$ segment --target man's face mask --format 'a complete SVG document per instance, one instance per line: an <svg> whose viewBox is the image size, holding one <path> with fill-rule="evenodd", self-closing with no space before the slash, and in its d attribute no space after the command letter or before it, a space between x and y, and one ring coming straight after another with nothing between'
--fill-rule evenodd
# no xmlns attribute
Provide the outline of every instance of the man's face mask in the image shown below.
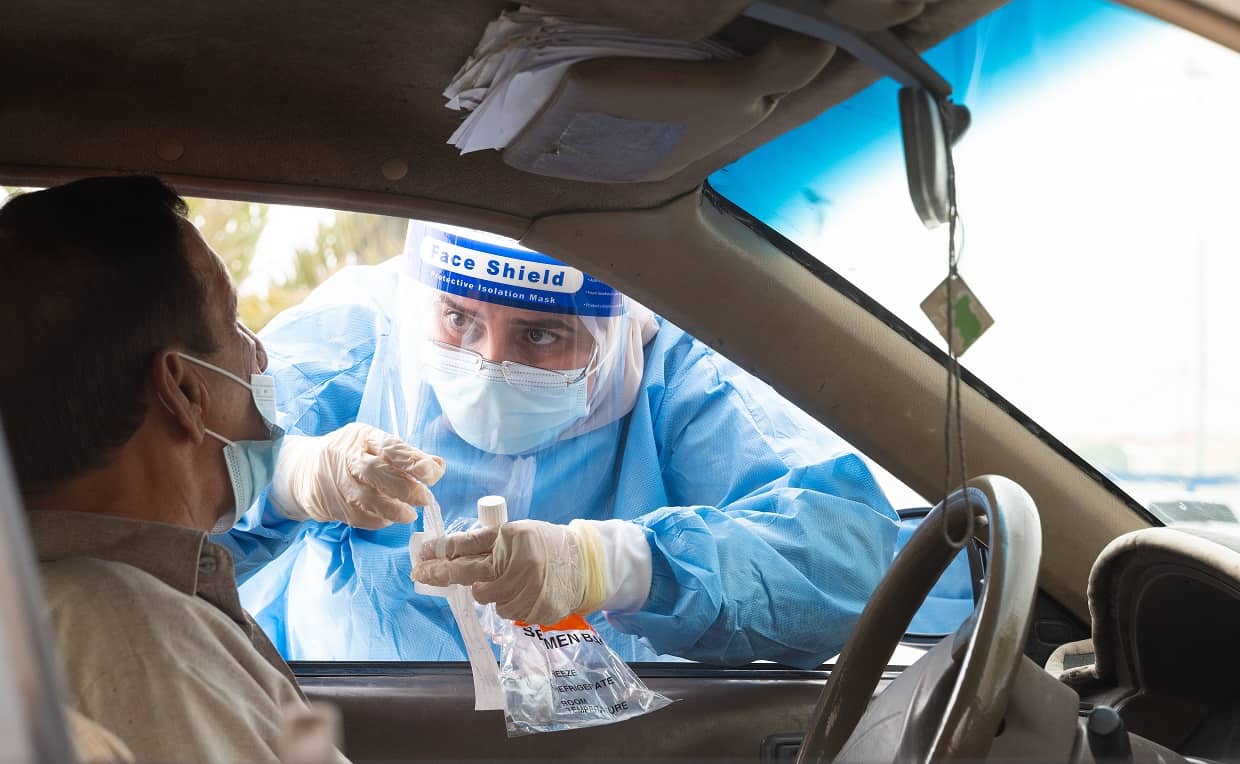
<svg viewBox="0 0 1240 764"><path fill-rule="evenodd" d="M470 445L489 453L505 455L520 454L551 443L587 414L587 369L556 371L538 369L519 364L487 362L475 353L432 341L428 348L428 379L453 430Z"/></svg>
<svg viewBox="0 0 1240 764"><path fill-rule="evenodd" d="M249 384L229 371L183 353L177 353L183 359L221 374L251 391L254 404L267 425L270 435L269 440L232 441L209 429L206 433L225 444L224 454L234 495L234 510L220 518L211 533L227 532L254 502L259 492L272 481L284 431L276 425L276 385L274 377L264 374L251 374Z"/></svg>

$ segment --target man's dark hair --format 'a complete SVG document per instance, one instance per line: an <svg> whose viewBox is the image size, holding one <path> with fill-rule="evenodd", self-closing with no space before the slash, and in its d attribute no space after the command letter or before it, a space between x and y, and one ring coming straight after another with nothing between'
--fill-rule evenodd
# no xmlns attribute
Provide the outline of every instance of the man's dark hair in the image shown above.
<svg viewBox="0 0 1240 764"><path fill-rule="evenodd" d="M184 253L178 221L187 214L186 204L173 190L152 176L90 178L14 197L0 209L0 307L1 311L0 416L23 494L36 494L107 462L111 451L129 440L142 423L150 401L146 392L147 375L158 351L175 345L200 354L216 350L206 313L203 283Z"/></svg>

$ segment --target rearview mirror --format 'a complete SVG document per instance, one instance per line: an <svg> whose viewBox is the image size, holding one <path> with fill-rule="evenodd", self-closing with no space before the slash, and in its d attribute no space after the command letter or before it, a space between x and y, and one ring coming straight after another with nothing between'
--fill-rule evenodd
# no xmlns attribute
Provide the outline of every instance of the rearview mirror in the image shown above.
<svg viewBox="0 0 1240 764"><path fill-rule="evenodd" d="M951 146L963 135L969 124L970 116L967 108L953 103L946 98L940 99L923 88L906 87L899 90L898 99L906 167L910 196L917 213L927 228L934 228L947 221L949 204L948 191L949 154Z"/></svg>

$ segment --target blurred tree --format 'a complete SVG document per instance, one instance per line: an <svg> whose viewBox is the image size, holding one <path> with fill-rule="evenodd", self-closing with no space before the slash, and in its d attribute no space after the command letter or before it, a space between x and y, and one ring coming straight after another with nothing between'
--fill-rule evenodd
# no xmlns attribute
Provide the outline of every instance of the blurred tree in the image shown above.
<svg viewBox="0 0 1240 764"><path fill-rule="evenodd" d="M256 245L267 223L268 205L255 203L196 198L186 200L189 207L188 219L197 227L207 243L224 261L235 284L239 286L249 274Z"/></svg>
<svg viewBox="0 0 1240 764"><path fill-rule="evenodd" d="M407 223L404 219L350 212L336 212L332 221L319 224L314 245L296 250L288 277L268 286L265 294L248 295L241 300L241 309L248 326L258 332L278 313L301 302L313 289L345 266L377 264L402 252Z"/></svg>
<svg viewBox="0 0 1240 764"><path fill-rule="evenodd" d="M32 187L18 187L0 186L0 206L9 198L25 192L39 190L38 188Z"/></svg>

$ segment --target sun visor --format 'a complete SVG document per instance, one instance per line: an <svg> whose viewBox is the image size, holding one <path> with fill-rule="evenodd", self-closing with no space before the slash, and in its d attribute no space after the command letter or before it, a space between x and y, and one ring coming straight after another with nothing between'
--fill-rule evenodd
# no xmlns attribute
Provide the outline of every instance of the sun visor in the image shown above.
<svg viewBox="0 0 1240 764"><path fill-rule="evenodd" d="M639 182L663 180L739 138L763 121L784 95L805 86L820 72L836 51L831 44L792 35L773 39L754 55L730 60L686 61L633 58L604 58L581 61L570 66L545 105L508 144L502 155L504 163L521 170L562 179L598 182Z"/></svg>
<svg viewBox="0 0 1240 764"><path fill-rule="evenodd" d="M538 0L539 9L547 12L588 19L599 23L678 40L697 40L713 35L742 13L751 0L677 0L670 2L659 0L641 2L609 0ZM852 0L868 3L874 0Z"/></svg>
<svg viewBox="0 0 1240 764"><path fill-rule="evenodd" d="M907 22L921 15L925 10L927 3L904 0L823 0L822 8L825 14L833 20L856 30L869 32L887 29Z"/></svg>

